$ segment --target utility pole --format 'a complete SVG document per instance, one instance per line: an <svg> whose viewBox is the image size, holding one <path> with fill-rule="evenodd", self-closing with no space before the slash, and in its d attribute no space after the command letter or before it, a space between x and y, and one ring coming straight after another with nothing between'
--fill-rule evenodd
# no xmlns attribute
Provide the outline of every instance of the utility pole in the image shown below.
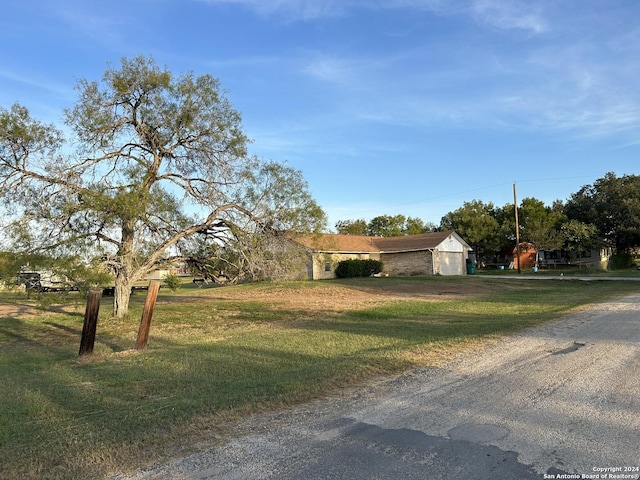
<svg viewBox="0 0 640 480"><path fill-rule="evenodd" d="M520 260L520 242L519 229L518 212L518 208L516 194L516 185L515 181L513 185L514 203L515 220L516 238L516 256L517 270L519 275L521 273Z"/></svg>

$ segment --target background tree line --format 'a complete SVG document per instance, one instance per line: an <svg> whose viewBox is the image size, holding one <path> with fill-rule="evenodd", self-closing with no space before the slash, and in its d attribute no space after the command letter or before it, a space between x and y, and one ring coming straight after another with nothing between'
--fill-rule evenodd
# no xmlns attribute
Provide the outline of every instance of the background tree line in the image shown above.
<svg viewBox="0 0 640 480"><path fill-rule="evenodd" d="M519 241L534 244L537 249L549 251L564 249L578 253L586 250L604 245L613 247L617 258L622 260L623 265L629 261L633 252L640 246L640 176L632 175L617 176L611 171L591 184L584 186L566 201L556 200L549 206L534 197L524 198L518 207ZM396 236L454 229L471 245L479 259L490 257L507 246L516 244L516 232L514 203L498 207L490 202L474 199L442 217L439 225L400 215L385 215L376 217L368 222L363 219L338 221L335 225L336 232L343 234L379 236Z"/></svg>
<svg viewBox="0 0 640 480"><path fill-rule="evenodd" d="M413 217L406 217L400 214L395 216L384 215L375 217L368 222L363 219L338 221L334 226L339 234L354 235L373 236L388 237L399 236L432 232L438 230L438 226L430 222L425 222L419 218Z"/></svg>

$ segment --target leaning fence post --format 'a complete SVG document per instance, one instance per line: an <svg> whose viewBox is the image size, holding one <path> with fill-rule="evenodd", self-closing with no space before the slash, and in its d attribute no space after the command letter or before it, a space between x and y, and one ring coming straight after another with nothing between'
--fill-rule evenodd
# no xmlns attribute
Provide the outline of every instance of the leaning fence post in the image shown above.
<svg viewBox="0 0 640 480"><path fill-rule="evenodd" d="M91 354L93 351L95 340L99 310L103 289L101 288L91 288L88 293L82 333L79 352L79 356L86 354Z"/></svg>
<svg viewBox="0 0 640 480"><path fill-rule="evenodd" d="M160 284L158 280L152 280L149 284L148 291L140 323L136 344L136 349L140 350L145 348L147 344L151 321L155 305Z"/></svg>

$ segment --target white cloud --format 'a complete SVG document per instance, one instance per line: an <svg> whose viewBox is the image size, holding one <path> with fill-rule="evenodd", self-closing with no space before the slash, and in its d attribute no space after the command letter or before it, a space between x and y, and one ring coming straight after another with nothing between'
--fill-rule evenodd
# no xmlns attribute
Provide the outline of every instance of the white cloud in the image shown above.
<svg viewBox="0 0 640 480"><path fill-rule="evenodd" d="M349 8L414 9L445 16L467 16L486 28L473 32L476 43L469 43L466 35L449 35L445 43L431 42L415 35L409 44L382 52L342 50L291 50L292 56L279 58L284 71L301 73L321 83L322 113L332 111L346 121L418 127L447 125L456 128L505 128L513 130L573 130L576 135L598 136L640 129L640 105L634 80L640 73L640 62L630 60L630 39L638 39L640 30L594 30L584 36L584 22L594 22L593 16L577 17L569 10L541 2L490 0L344 0L339 3L333 1L269 0L207 0L240 4L268 15L287 14L291 17L308 18L344 12ZM530 33L530 38L519 38L517 49L506 42L496 43L496 30ZM305 84L305 92L317 92L318 85Z"/></svg>
<svg viewBox="0 0 640 480"><path fill-rule="evenodd" d="M75 5L58 5L56 13L60 18L74 29L97 43L113 48L117 48L124 43L122 30L124 27L124 17L113 15L113 12L107 9L106 11L98 11L74 4Z"/></svg>
<svg viewBox="0 0 640 480"><path fill-rule="evenodd" d="M45 79L24 73L20 73L4 70L0 70L0 77L11 82L51 93L57 95L55 96L68 97L72 93L72 89L66 86L63 86L52 83L50 79Z"/></svg>
<svg viewBox="0 0 640 480"><path fill-rule="evenodd" d="M313 59L306 63L302 70L305 74L309 75L319 80L331 83L343 85L352 84L361 80L362 72L364 69L370 67L370 63L362 58L342 58L326 54L316 53Z"/></svg>
<svg viewBox="0 0 640 480"><path fill-rule="evenodd" d="M548 28L547 22L533 2L523 2L516 0L473 0L470 5L472 14L482 22L501 29L519 29L538 34L545 32Z"/></svg>

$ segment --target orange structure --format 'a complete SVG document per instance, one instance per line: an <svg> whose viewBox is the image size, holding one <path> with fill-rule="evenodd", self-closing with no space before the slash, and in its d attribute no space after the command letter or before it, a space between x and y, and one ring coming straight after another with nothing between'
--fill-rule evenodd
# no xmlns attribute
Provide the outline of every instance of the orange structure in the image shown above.
<svg viewBox="0 0 640 480"><path fill-rule="evenodd" d="M537 251L534 245L530 243L526 242L520 242L520 269L529 269L537 265ZM518 250L515 246L513 249L513 260L514 268L518 268Z"/></svg>

